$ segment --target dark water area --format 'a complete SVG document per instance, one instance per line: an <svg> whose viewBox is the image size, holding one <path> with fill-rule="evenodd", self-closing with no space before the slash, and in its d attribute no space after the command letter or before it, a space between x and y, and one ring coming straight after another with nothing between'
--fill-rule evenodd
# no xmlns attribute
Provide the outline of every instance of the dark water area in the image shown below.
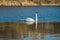
<svg viewBox="0 0 60 40"><path fill-rule="evenodd" d="M6 32L5 35L4 35L5 37L3 37L1 36L1 31L3 28L0 28L0 40L60 40L60 28L59 27L60 27L60 23L42 23L43 24L43 26L41 26L41 24L38 25L38 29L37 30L41 30L41 31L45 29L47 29L45 31L48 31L44 36L44 33L43 34L41 33L41 35L39 35L39 32L37 32L38 33L38 36L30 36L28 35L28 36L26 36L24 35L24 33L23 33L23 36L25 36L26 37L14 38L14 36L18 37L18 36L16 36L17 33L15 31L18 31L19 33L21 33L22 30L19 31L20 30L10 31L11 29L15 29L16 28L16 24L14 26L13 23L10 23L10 24L9 23L6 23L3 26L1 26L1 23L0 23L0 27L3 27L4 26L4 27L6 27L5 29L6 29ZM32 31L31 33L33 32L34 29L33 28L34 28L34 25L33 26L31 25L31 26L27 26L29 30L30 29ZM26 26L22 26L22 24L21 23L19 27L20 27L20 29L22 29L21 27L24 27L23 30ZM43 29L41 27L48 27ZM53 34L50 33L53 32ZM34 35L35 33L32 34ZM54 26L53 24L55 24ZM8 26L11 25L11 26ZM29 32L28 30L27 31ZM12 34L15 34L15 35ZM21 35L21 34L18 34ZM6 33L8 33L6 34ZM8 35L10 35L8 36ZM8 24L8 25L7 25ZM40 26L39 26L40 25ZM39 27L40 27L40 28ZM32 30L31 29L32 29ZM5 31L5 30L4 30ZM36 31L36 30L35 30ZM4 32L3 32L4 33ZM55 32L55 33L54 33ZM16 34L15 34L16 33ZM7 36L7 37L6 37ZM10 38L9 38L10 37Z"/></svg>

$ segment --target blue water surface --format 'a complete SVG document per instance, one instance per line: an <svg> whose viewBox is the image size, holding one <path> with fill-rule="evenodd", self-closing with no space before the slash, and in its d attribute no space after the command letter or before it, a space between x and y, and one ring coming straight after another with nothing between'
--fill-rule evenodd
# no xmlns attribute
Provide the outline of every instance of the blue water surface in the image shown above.
<svg viewBox="0 0 60 40"><path fill-rule="evenodd" d="M43 6L39 6L37 7L0 7L0 22L19 22L20 19L24 19L29 17L35 19L35 12L38 11L38 18L39 22L60 22L60 7L54 6L55 7L49 6L51 7L47 6L48 7Z"/></svg>

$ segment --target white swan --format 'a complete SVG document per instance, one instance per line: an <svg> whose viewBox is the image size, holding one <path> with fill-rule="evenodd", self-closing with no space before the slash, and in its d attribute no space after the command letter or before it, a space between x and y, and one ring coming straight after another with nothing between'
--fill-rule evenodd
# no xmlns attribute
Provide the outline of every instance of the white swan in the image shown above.
<svg viewBox="0 0 60 40"><path fill-rule="evenodd" d="M25 22L24 23L28 24L32 24L36 21L32 18L28 18L24 19L19 19Z"/></svg>
<svg viewBox="0 0 60 40"><path fill-rule="evenodd" d="M30 18L26 18L26 24L32 24L36 21L34 19Z"/></svg>

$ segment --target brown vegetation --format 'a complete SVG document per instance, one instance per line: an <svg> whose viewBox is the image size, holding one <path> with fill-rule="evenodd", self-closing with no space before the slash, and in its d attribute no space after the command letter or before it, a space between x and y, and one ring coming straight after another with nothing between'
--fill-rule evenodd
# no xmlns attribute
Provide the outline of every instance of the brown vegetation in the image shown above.
<svg viewBox="0 0 60 40"><path fill-rule="evenodd" d="M60 0L0 0L0 6L60 6Z"/></svg>

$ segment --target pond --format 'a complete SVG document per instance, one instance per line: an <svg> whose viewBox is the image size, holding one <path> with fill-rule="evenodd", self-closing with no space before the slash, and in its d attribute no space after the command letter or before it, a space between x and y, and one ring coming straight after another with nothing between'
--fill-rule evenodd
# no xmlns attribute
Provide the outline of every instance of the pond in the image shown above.
<svg viewBox="0 0 60 40"><path fill-rule="evenodd" d="M29 17L30 18L36 19L35 18L35 12L38 11L38 18L39 22L60 22L60 7L54 6L55 7L49 6L44 7L46 6L39 6L37 7L0 7L0 22L19 22L20 19L24 19ZM60 36L55 35L53 34L54 35L48 34L50 35L46 35L45 37L39 37L34 40L60 40ZM9 40L33 40L33 37L24 37L26 38L18 39L12 39L0 38L0 40L6 40L4 39ZM60 34L59 33L59 35L60 35Z"/></svg>

